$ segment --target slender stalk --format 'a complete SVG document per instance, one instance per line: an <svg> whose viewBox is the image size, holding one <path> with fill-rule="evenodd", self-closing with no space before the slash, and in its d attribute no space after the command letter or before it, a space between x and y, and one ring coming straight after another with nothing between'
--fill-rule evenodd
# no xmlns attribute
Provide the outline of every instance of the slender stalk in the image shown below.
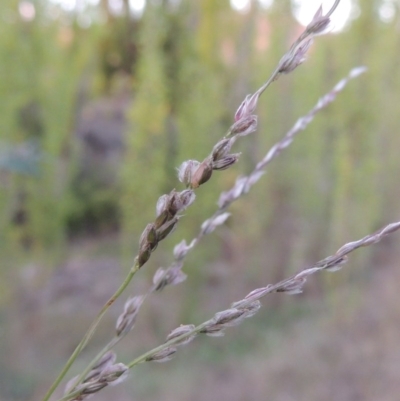
<svg viewBox="0 0 400 401"><path fill-rule="evenodd" d="M282 63L279 63L278 65L267 81L258 89L256 93L257 93L260 95L265 91L274 80L278 77L280 68Z"/></svg>
<svg viewBox="0 0 400 401"><path fill-rule="evenodd" d="M48 391L44 396L43 401L48 401L51 396L59 385L67 373L74 362L92 337L95 331L103 317L109 308L127 287L132 279L139 269L138 259L135 257L135 262L125 279L121 285L118 289L110 298L104 305L92 323L82 339L64 366L62 370L51 386Z"/></svg>
<svg viewBox="0 0 400 401"><path fill-rule="evenodd" d="M119 335L114 337L100 352L93 358L87 366L77 378L73 386L67 395L72 394L74 390L78 385L82 383L87 375L93 367L100 359L126 336L129 332L124 332ZM153 285L149 291L143 298L146 298L153 290L154 286ZM168 273L166 271L165 275Z"/></svg>
<svg viewBox="0 0 400 401"><path fill-rule="evenodd" d="M79 389L67 394L58 400L59 401L66 401L74 399L75 396L79 396L81 391Z"/></svg>
<svg viewBox="0 0 400 401"><path fill-rule="evenodd" d="M111 350L116 344L118 344L123 337L118 337L116 336L97 354L83 371L77 378L74 385L69 393L69 395L74 392L73 391L85 378L95 364L102 358L104 354Z"/></svg>
<svg viewBox="0 0 400 401"><path fill-rule="evenodd" d="M336 0L331 8L325 16L328 17L330 17L334 11L335 11L341 0Z"/></svg>
<svg viewBox="0 0 400 401"><path fill-rule="evenodd" d="M193 335L198 333L205 328L211 323L212 323L212 319L211 319L197 326L192 330L166 342L155 348L141 355L127 364L128 368L130 369L135 366L146 361L146 359L167 348L170 346L177 344L181 341Z"/></svg>

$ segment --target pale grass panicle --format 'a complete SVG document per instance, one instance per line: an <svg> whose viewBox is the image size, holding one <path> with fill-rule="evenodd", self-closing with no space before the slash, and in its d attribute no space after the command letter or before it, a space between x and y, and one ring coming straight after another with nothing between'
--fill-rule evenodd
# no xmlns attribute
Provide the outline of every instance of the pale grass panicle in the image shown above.
<svg viewBox="0 0 400 401"><path fill-rule="evenodd" d="M175 246L173 251L174 261L166 268L160 267L153 276L153 282L146 293L128 298L121 313L116 322L115 335L93 359L82 372L67 383L63 397L57 401L83 400L106 387L117 384L126 379L130 369L143 362L166 362L172 359L180 347L185 346L202 334L212 337L221 337L229 327L237 326L257 313L261 306L260 300L270 293L298 294L302 292L307 279L313 274L323 271L338 271L348 260L348 254L361 247L377 243L384 237L400 229L400 222L393 223L357 241L347 243L334 254L280 282L255 289L241 299L232 303L229 308L216 313L212 318L198 325L190 324L181 325L169 333L164 343L141 355L127 364L119 363L113 349L133 328L140 309L145 301L152 293L159 292L167 286L180 284L186 279L186 275L182 270L186 256L199 244L204 236L210 234L219 226L225 223L230 216L226 209L235 201L250 191L263 175L268 164L293 142L296 136L310 124L317 113L329 105L346 86L353 79L366 71L363 66L354 69L330 91L319 99L316 105L305 115L300 118L281 140L274 145L247 176L239 176L231 189L221 193L215 213L202 224L196 237L189 242L183 240ZM166 238L177 226L185 211L196 199L195 190L212 178L213 171L228 169L240 159L240 153L230 153L233 146L238 139L249 135L257 129L258 120L255 112L260 96L270 84L278 79L281 74L288 74L304 62L306 54L315 37L322 34L328 29L331 15L341 0L336 0L330 10L325 15L319 7L313 19L304 31L280 60L276 68L267 81L254 93L246 96L234 115L234 122L223 137L215 144L210 153L201 161L191 159L183 162L178 169L178 178L187 188L181 191L173 190L161 196L157 201L155 219L146 226L140 237L138 253L127 277L115 293L103 307L57 378L43 399L48 401L94 333L106 311L125 290L137 271L145 265L160 242Z"/></svg>

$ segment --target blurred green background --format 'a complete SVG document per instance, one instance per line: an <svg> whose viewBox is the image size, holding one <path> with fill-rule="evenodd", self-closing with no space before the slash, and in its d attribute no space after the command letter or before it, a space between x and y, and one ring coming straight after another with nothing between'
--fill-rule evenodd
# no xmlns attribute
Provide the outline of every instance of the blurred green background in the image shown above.
<svg viewBox="0 0 400 401"><path fill-rule="evenodd" d="M295 18L300 3L287 0L241 2L222 0L64 0L1 0L0 11L0 401L40 400L102 305L116 289L132 263L141 231L154 217L157 198L173 188L183 189L176 177L176 167L186 159L203 159L232 123L235 110L246 95L256 90L266 79L302 28ZM218 173L197 191L197 201L185 214L174 234L162 243L128 290L131 295L145 292L156 269L172 262L172 247L184 237L189 241L198 231L200 224L214 212L219 193L230 188L238 174L248 173L276 141L354 66L366 65L369 72L351 83L332 105L322 113L271 166L251 192L232 206L230 222L202 242L186 261L187 282L153 296L143 308L133 333L116 349L123 363L163 341L167 333L181 323L200 323L255 288L279 280L331 254L344 243L359 238L400 217L400 124L399 119L400 78L400 2L396 0L353 0L347 24L339 31L317 39L305 64L273 84L258 102L259 130L234 146L243 156L235 167ZM256 317L229 331L223 339L201 338L181 351L171 363L138 366L125 384L96 394L95 400L266 400L398 400L400 367L399 334L400 328L399 283L400 237L395 235L378 245L356 252L342 272L310 278L305 294L293 298L280 294L267 298ZM114 307L70 374L76 374L112 334L124 298Z"/></svg>

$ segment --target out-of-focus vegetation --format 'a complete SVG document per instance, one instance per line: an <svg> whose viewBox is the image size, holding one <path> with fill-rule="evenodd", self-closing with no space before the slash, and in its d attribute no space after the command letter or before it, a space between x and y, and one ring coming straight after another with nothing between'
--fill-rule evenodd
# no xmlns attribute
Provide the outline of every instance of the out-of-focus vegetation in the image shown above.
<svg viewBox="0 0 400 401"><path fill-rule="evenodd" d="M5 345L0 345L0 399L34 399L48 380L37 372L27 374L22 365L36 366L38 355L28 347L52 348L51 333L42 331L42 311L51 301L78 291L83 300L89 291L96 306L116 288L94 290L96 279L106 281L108 276L119 276L119 262L125 270L136 252L138 236L153 215L158 197L178 185L175 168L185 159L202 159L232 123L233 113L244 97L264 82L301 27L293 20L290 1L277 0L266 10L256 0L245 14L232 10L228 1L210 0L148 1L142 16L131 13L128 0L79 3L69 11L47 0L1 0L0 9L0 257L0 327L15 348L6 358ZM359 0L354 6L354 17L343 32L321 37L313 47L306 64L274 84L259 101L259 131L253 136L244 138L236 147L244 154L235 168L218 174L197 193L197 202L186 214L176 233L158 250L153 263L166 263L172 244L195 234L200 224L213 212L219 192L230 187L239 173L249 171L279 137L352 67L367 65L369 73L351 84L333 105L317 117L315 121L275 163L250 194L234 206L230 225L194 252L186 290L178 289L178 295L168 301L173 306L170 319L157 311L147 329L152 332L165 329L168 322L192 319L222 307L259 281L278 280L293 271L327 255L343 243L359 237L400 216L398 174L400 170L398 105L400 96L400 30L399 5L394 1ZM88 308L87 315L64 320L60 317L66 310L80 311L67 303L43 321L64 321L55 331L59 337L84 330L96 310ZM390 260L390 248L377 254L367 249L352 259L352 272L357 265L366 270ZM74 335L67 345L55 340L58 351L51 357L41 354L39 362L48 369L60 365L80 335ZM101 272L82 260L82 253L87 259L114 260ZM27 329L40 337L16 351ZM315 295L336 284L323 279L315 285ZM62 281L60 292L42 289ZM88 264L93 267L83 279L79 274ZM337 280L351 279L345 271ZM205 298L204 309L197 306Z"/></svg>

